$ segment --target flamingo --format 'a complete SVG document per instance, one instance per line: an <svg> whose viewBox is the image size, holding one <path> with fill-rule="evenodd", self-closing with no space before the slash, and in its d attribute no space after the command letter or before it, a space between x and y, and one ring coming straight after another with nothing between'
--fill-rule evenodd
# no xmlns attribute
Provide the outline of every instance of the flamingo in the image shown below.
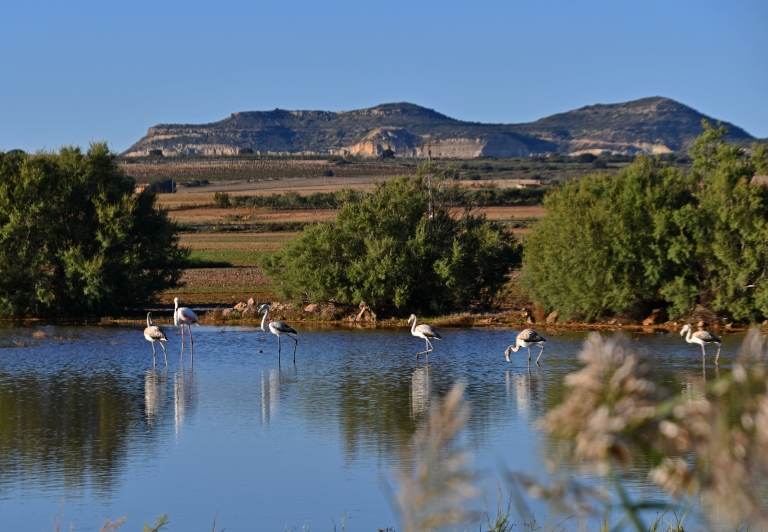
<svg viewBox="0 0 768 532"><path fill-rule="evenodd" d="M278 337L278 362L280 365L280 356L281 348L280 337L284 334L294 341L293 362L295 366L295 357L298 340L292 335L299 335L292 327L281 321L272 321L267 324L270 308L268 304L264 304L259 308L258 313L265 312L264 316L261 323L261 330L266 332L265 326L266 324L270 332Z"/></svg>
<svg viewBox="0 0 768 532"><path fill-rule="evenodd" d="M715 361L715 365L719 365L718 361L721 348L721 341L718 337L711 333L703 330L692 332L692 327L687 323L680 332L680 336L685 336L685 340L689 343L699 344L702 349L702 358L704 362L706 356L705 349L705 345L710 344L717 344L718 349Z"/></svg>
<svg viewBox="0 0 768 532"><path fill-rule="evenodd" d="M183 336L184 326L186 325L188 329L190 338L190 345L194 344L191 331L191 324L195 324L199 325L197 316L192 310L186 307L179 307L179 298L177 297L173 299L175 303L174 318L174 324L177 326L181 325L182 345L183 348Z"/></svg>
<svg viewBox="0 0 768 532"><path fill-rule="evenodd" d="M164 342L167 342L167 338L163 331L158 327L153 325L151 317L152 313L148 311L147 318L147 326L144 331L144 335L145 339L151 342L153 350L153 366L156 365L156 352L154 344L156 341L159 342L163 350L165 361L167 366L167 359L166 350L164 346Z"/></svg>
<svg viewBox="0 0 768 532"><path fill-rule="evenodd" d="M408 324L413 323L411 330L411 335L424 339L426 343L426 350L416 354L416 360L421 353L424 353L428 359L428 353L432 351L433 347L430 341L430 337L432 339L442 340L440 335L432 326L425 324L418 325L418 319L415 314L411 314L408 320Z"/></svg>
<svg viewBox="0 0 768 532"><path fill-rule="evenodd" d="M530 348L534 346L539 346L541 350L536 360L536 364L540 366L539 360L543 352L546 340L542 337L533 329L528 328L522 331L517 335L515 344L514 346L510 345L505 351L505 355L507 362L511 362L509 356L511 351L517 352L522 347L528 348L528 362L530 366L531 354Z"/></svg>

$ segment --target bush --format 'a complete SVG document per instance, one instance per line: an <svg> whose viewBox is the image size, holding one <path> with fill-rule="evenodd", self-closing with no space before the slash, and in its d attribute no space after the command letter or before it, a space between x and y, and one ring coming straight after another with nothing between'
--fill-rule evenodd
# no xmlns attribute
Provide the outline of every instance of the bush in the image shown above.
<svg viewBox="0 0 768 532"><path fill-rule="evenodd" d="M547 309L558 309L565 315L583 314L589 319L616 312L644 312L655 306L667 306L673 318L682 315L698 303L743 321L761 320L768 312L768 291L763 285L768 265L768 187L750 184L750 180L757 169L766 167L765 148L760 148L750 161L741 148L726 144L722 139L728 132L723 128L715 129L705 123L705 132L695 143L691 153L694 163L689 175L642 154L616 176L592 175L560 187L544 199L547 215L526 239L523 281L534 300Z"/></svg>
<svg viewBox="0 0 768 532"><path fill-rule="evenodd" d="M153 183L152 186L153 191L159 193L176 193L176 184L172 178L161 178Z"/></svg>
<svg viewBox="0 0 768 532"><path fill-rule="evenodd" d="M123 173L105 144L92 144L85 155L79 148L64 148L57 154L9 157L0 153L0 272L0 316L64 316L107 313L150 301L158 292L177 285L188 251L179 246L176 225L168 219L167 212L155 207L156 195L150 191L134 194L134 182Z"/></svg>
<svg viewBox="0 0 768 532"><path fill-rule="evenodd" d="M230 195L224 192L215 192L213 198L214 202L217 206L226 208L231 206Z"/></svg>
<svg viewBox="0 0 768 532"><path fill-rule="evenodd" d="M356 304L363 301L385 312L401 313L415 311L436 313L458 305L465 305L475 302L490 305L505 282L508 274L520 261L519 248L513 235L504 231L500 227L466 211L454 216L449 208L451 191L444 189L444 177L431 166L425 170L433 173L434 217L427 217L429 196L422 168L416 178L401 177L377 185L373 193L366 195L346 190L342 207L335 222L324 222L308 225L263 267L267 274L278 279L276 289L284 297L300 300L330 300L347 304Z"/></svg>
<svg viewBox="0 0 768 532"><path fill-rule="evenodd" d="M593 163L597 158L597 156L591 153L581 153L576 158L579 163Z"/></svg>

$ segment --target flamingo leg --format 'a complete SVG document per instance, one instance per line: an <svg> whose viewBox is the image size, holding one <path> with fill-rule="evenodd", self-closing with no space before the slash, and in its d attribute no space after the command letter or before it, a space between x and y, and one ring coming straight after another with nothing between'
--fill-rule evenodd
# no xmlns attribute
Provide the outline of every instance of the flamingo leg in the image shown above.
<svg viewBox="0 0 768 532"><path fill-rule="evenodd" d="M294 340L295 344L294 343L293 361L295 367L295 358L297 346L298 341L297 340L297 339L291 336L289 336L290 338Z"/></svg>
<svg viewBox="0 0 768 532"><path fill-rule="evenodd" d="M536 360L536 364L540 366L539 360L543 354L544 348L545 347L541 346L540 345L541 349L540 353Z"/></svg>
<svg viewBox="0 0 768 532"><path fill-rule="evenodd" d="M181 330L181 342L183 348L184 342L184 326L182 323Z"/></svg>
<svg viewBox="0 0 768 532"><path fill-rule="evenodd" d="M166 366L168 365L166 350L163 343L161 343L161 348L162 348L165 360ZM153 350L153 360L154 358L154 348ZM154 342L153 344L153 349L154 347Z"/></svg>
<svg viewBox="0 0 768 532"><path fill-rule="evenodd" d="M280 365L281 344L280 335L278 335L278 359Z"/></svg>
<svg viewBox="0 0 768 532"><path fill-rule="evenodd" d="M718 350L716 356L715 363L717 367L719 364L719 362L718 361L721 348L721 346L722 345L718 344Z"/></svg>
<svg viewBox="0 0 768 532"><path fill-rule="evenodd" d="M193 345L193 339L191 331L191 325L187 325L190 339L190 345Z"/></svg>
<svg viewBox="0 0 768 532"><path fill-rule="evenodd" d="M706 355L705 350L705 348L703 344L701 345L702 351L702 357L704 361Z"/></svg>
<svg viewBox="0 0 768 532"><path fill-rule="evenodd" d="M156 360L155 355L156 357L154 341L152 341L151 344L152 344L153 352L153 366L157 365L156 364Z"/></svg>
<svg viewBox="0 0 768 532"><path fill-rule="evenodd" d="M530 347L527 348L528 352L528 365L530 365L531 359L532 358L531 355Z"/></svg>

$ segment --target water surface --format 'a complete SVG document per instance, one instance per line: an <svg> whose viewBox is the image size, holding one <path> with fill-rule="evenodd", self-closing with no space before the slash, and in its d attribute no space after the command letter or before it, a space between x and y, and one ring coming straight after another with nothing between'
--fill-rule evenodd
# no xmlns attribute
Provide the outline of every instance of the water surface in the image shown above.
<svg viewBox="0 0 768 532"><path fill-rule="evenodd" d="M276 337L248 327L195 327L194 365L190 364L188 348L180 362L180 337L176 329L166 326L169 337L167 369L158 346L158 366L152 367L151 347L142 336L142 327L0 327L0 515L7 530L53 530L51 518L62 507L63 529L98 530L106 517L129 516L124 529L136 530L165 512L170 515L170 530L210 530L214 520L228 531L301 529L332 530L345 518L347 530L375 530L399 526L387 495L402 448L425 421L430 405L445 395L456 381L465 380L472 413L465 439L473 451L490 506L495 506L494 477L507 469L545 478L544 462L553 444L532 426L535 421L564 398L563 376L579 368L577 354L587 333L541 333L548 338L541 368L527 366L525 349L512 355L514 364L505 363L503 351L514 339L515 331L507 328L446 329L427 362L413 356L424 344L403 329L354 329L301 327L296 366L291 363L292 341L283 342L282 366L278 366ZM638 348L649 353L657 380L675 392L690 386L690 375L702 375L700 347L684 343L678 335L646 334L632 337ZM725 337L720 370L728 368L742 337ZM714 377L713 356L706 368L708 378ZM34 331L44 331L46 338L32 338ZM541 520L547 509L536 507Z"/></svg>

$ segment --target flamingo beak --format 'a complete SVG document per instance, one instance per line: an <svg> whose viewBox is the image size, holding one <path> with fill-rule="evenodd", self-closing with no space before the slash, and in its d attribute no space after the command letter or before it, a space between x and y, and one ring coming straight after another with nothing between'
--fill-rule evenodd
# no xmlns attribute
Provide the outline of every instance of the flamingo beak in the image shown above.
<svg viewBox="0 0 768 532"><path fill-rule="evenodd" d="M510 351L511 350L507 349L504 354L507 362L511 363L511 361L509 357Z"/></svg>

